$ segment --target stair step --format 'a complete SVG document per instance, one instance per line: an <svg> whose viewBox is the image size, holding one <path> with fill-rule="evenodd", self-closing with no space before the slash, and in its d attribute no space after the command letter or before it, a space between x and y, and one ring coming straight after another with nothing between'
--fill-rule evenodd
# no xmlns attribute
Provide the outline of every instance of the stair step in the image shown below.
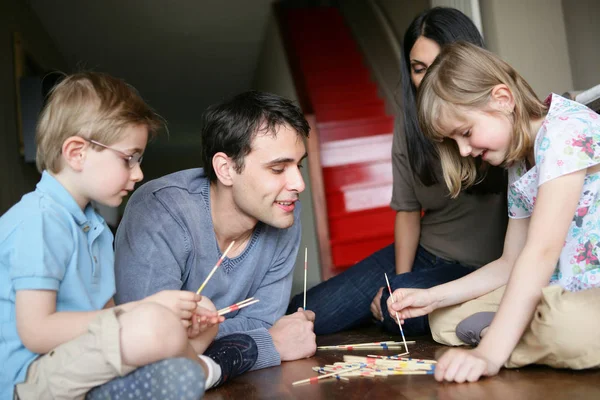
<svg viewBox="0 0 600 400"><path fill-rule="evenodd" d="M337 86L349 82L355 82L360 85L366 85L370 82L372 82L371 76L367 73L362 74L356 73L332 74L322 73L319 75L304 75L305 82L309 90L331 90L331 86ZM378 94L376 90L372 94L374 98L378 98Z"/></svg>
<svg viewBox="0 0 600 400"><path fill-rule="evenodd" d="M347 217L349 213L389 206L391 200L393 188L392 182L388 183L380 184L369 186L349 188L342 191L327 194L326 198L328 217L331 219Z"/></svg>
<svg viewBox="0 0 600 400"><path fill-rule="evenodd" d="M371 95L373 93L377 93L377 87L373 81L369 81L361 84L357 84L349 85L345 82L329 85L326 86L327 90L317 90L309 94L312 104L335 104L343 102L355 101Z"/></svg>
<svg viewBox="0 0 600 400"><path fill-rule="evenodd" d="M378 117L385 114L385 105L380 101L377 103L372 103L358 107L340 109L331 107L324 107L320 109L315 109L315 115L317 122L325 122L346 120L370 118L373 117Z"/></svg>
<svg viewBox="0 0 600 400"><path fill-rule="evenodd" d="M358 239L370 236L384 235L385 233L389 233L393 234L396 212L388 206L354 212L349 212L344 215L328 218L330 229L330 234L331 240L350 239L354 238Z"/></svg>
<svg viewBox="0 0 600 400"><path fill-rule="evenodd" d="M368 162L375 162L388 159L391 159L391 149L393 134L390 133L359 138L347 139L321 143L321 168Z"/></svg>
<svg viewBox="0 0 600 400"><path fill-rule="evenodd" d="M362 120L340 121L334 121L322 123L318 123L317 126L321 143L329 142L383 134L392 134L394 127L394 121L392 117L383 116L385 117L371 118Z"/></svg>
<svg viewBox="0 0 600 400"><path fill-rule="evenodd" d="M326 186L326 194L335 194L349 190L358 189L368 187L373 187L390 184L393 180L391 159L372 162L352 164L332 167L323 168L323 180Z"/></svg>
<svg viewBox="0 0 600 400"><path fill-rule="evenodd" d="M384 237L379 237L357 241L348 242L341 244L334 244L332 241L331 250L332 258L335 269L334 275L348 268L379 250L393 243L393 237L388 235Z"/></svg>

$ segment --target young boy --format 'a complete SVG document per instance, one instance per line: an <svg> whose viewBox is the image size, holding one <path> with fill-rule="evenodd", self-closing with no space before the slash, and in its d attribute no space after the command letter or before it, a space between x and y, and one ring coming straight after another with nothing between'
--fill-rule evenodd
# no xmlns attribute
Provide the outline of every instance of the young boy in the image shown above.
<svg viewBox="0 0 600 400"><path fill-rule="evenodd" d="M220 320L211 301L188 291L163 291L138 301L115 307L112 298L115 292L113 237L105 222L90 205L91 200L116 207L143 177L140 164L149 134L153 136L163 123L132 87L122 81L100 73L79 73L66 78L54 88L37 125L37 165L43 176L35 189L0 218L0 358L3 364L0 374L0 399L19 399L83 398L90 389L160 360L175 358L176 367L186 371L186 395L197 399L204 393L205 371L214 371L214 362L201 354L215 338Z"/></svg>

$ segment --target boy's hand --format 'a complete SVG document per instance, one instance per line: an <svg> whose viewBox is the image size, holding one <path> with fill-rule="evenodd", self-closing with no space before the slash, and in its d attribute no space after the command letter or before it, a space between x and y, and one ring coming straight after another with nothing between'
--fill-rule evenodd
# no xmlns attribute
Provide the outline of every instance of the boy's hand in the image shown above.
<svg viewBox="0 0 600 400"><path fill-rule="evenodd" d="M437 308L438 300L434 298L434 297L428 289L411 289L401 288L394 291L392 296L389 297L387 301L387 306L391 317L394 319L397 311L401 320L412 318L429 314L431 312ZM395 297L396 302L392 301Z"/></svg>
<svg viewBox="0 0 600 400"><path fill-rule="evenodd" d="M164 290L153 295L146 297L144 301L157 303L171 310L174 314L180 318L184 327L187 328L192 324L191 319L198 306L198 302L202 300L202 296L190 291L176 290Z"/></svg>
<svg viewBox="0 0 600 400"><path fill-rule="evenodd" d="M191 324L188 328L187 332L190 339L194 338L216 325L224 321L226 319L222 316L218 316L217 310L211 310L199 305L198 306L191 320Z"/></svg>

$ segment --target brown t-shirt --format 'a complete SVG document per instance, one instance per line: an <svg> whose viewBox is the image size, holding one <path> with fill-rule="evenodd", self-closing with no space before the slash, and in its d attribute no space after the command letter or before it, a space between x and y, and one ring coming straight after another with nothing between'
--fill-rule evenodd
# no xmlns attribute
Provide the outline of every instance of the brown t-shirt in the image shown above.
<svg viewBox="0 0 600 400"><path fill-rule="evenodd" d="M451 199L447 188L441 176L441 165L437 166L440 183L428 187L423 185L413 172L407 153L405 133L396 131L393 140L392 155L393 177L393 192L390 206L397 211L413 211L426 210L421 222L420 245L430 252L445 259L457 261L465 265L480 266L499 258L502 252L507 223L507 202L505 193L478 195L461 193L456 199Z"/></svg>

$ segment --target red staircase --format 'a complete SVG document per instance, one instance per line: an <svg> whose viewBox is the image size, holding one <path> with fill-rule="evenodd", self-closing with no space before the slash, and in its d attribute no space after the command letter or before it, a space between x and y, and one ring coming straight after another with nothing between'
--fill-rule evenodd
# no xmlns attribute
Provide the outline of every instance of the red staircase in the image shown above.
<svg viewBox="0 0 600 400"><path fill-rule="evenodd" d="M302 85L315 118L318 132L326 210L333 271L322 271L325 278L361 260L375 251L393 242L395 213L389 206L392 190L391 149L392 145L393 117L386 115L384 102L378 96L377 86L373 81L354 40L337 8L320 7L300 9L285 9L281 14L280 26L287 31L288 51L294 53L290 58L297 79L296 86Z"/></svg>

